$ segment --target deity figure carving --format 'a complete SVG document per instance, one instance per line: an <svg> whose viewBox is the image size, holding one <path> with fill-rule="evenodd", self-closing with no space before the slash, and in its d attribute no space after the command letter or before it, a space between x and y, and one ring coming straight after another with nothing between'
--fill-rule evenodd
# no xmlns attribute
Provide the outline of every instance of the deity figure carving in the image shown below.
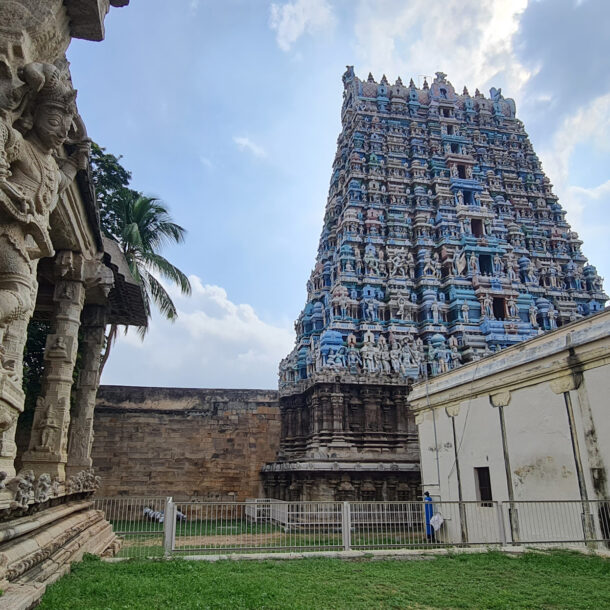
<svg viewBox="0 0 610 610"><path fill-rule="evenodd" d="M454 274L459 277L462 276L467 265L465 254L463 250L456 248L453 255L452 263Z"/></svg>
<svg viewBox="0 0 610 610"><path fill-rule="evenodd" d="M35 478L34 474L32 470L27 470L19 473L19 475L10 481L7 486L14 494L14 502L19 506L26 509L30 502L33 498L34 492L33 490Z"/></svg>
<svg viewBox="0 0 610 610"><path fill-rule="evenodd" d="M364 262L367 274L375 275L379 275L379 263L376 249L374 245L368 244L365 249Z"/></svg>
<svg viewBox="0 0 610 610"><path fill-rule="evenodd" d="M514 260L511 260L507 261L507 274L508 278L511 282L518 281L519 277L518 276L518 269Z"/></svg>
<svg viewBox="0 0 610 610"><path fill-rule="evenodd" d="M48 231L49 217L57 202L58 195L72 182L78 170L86 168L89 146L82 123L76 112L75 99L76 93L55 66L49 64L31 63L20 69L18 75L25 85L13 89L13 107L0 109L0 250L2 254L0 260L0 366L15 378L19 378L21 372L10 368L13 361L7 353L5 338L11 335L11 325L17 325L24 336L24 327L32 313L37 289L35 273L37 259L54 254ZM74 153L66 159L56 155L67 140L75 145Z"/></svg>
<svg viewBox="0 0 610 610"><path fill-rule="evenodd" d="M528 259L524 259L522 267L523 273L523 280L525 283L538 284L538 278L533 265Z"/></svg>
<svg viewBox="0 0 610 610"><path fill-rule="evenodd" d="M388 262L388 264L391 277L406 277L407 273L406 262L403 255L397 252Z"/></svg>
<svg viewBox="0 0 610 610"><path fill-rule="evenodd" d="M379 339L378 348L379 352L380 366L380 371L386 374L391 374L391 368L390 355L385 337L384 338L382 334Z"/></svg>
<svg viewBox="0 0 610 610"><path fill-rule="evenodd" d="M484 317L494 321L495 317L493 311L493 298L487 293L482 300L482 310Z"/></svg>
<svg viewBox="0 0 610 610"><path fill-rule="evenodd" d="M508 317L512 319L514 319L518 318L518 310L516 302L513 298L509 298L507 301L507 307Z"/></svg>
<svg viewBox="0 0 610 610"><path fill-rule="evenodd" d="M38 478L34 492L34 500L39 503L45 502L49 499L51 491L52 484L50 475L46 473L42 473Z"/></svg>
<svg viewBox="0 0 610 610"><path fill-rule="evenodd" d="M390 347L389 354L391 367L392 371L396 373L400 373L401 369L401 351L399 343L395 339L390 343Z"/></svg>
<svg viewBox="0 0 610 610"><path fill-rule="evenodd" d="M426 250L424 255L423 264L423 270L422 275L428 277L433 277L440 280L440 264L438 252L431 256L430 252Z"/></svg>
<svg viewBox="0 0 610 610"><path fill-rule="evenodd" d="M395 315L398 319L404 319L406 314L405 307L406 309L406 299L403 297L399 297L397 303L397 309Z"/></svg>
<svg viewBox="0 0 610 610"><path fill-rule="evenodd" d="M463 303L461 306L462 319L465 324L469 324L469 306L467 303Z"/></svg>
<svg viewBox="0 0 610 610"><path fill-rule="evenodd" d="M42 415L39 424L36 429L39 436L39 443L36 447L37 451L50 452L58 449L56 446L57 437L60 430L60 426L54 413L53 405L50 399L40 396L37 401L36 408ZM65 403L65 397L61 399Z"/></svg>
<svg viewBox="0 0 610 610"><path fill-rule="evenodd" d="M476 255L473 251L469 258L469 264L468 262L469 271L475 276L478 272L478 260Z"/></svg>
<svg viewBox="0 0 610 610"><path fill-rule="evenodd" d="M502 260L498 253L496 253L493 258L493 270L495 275L499 275L502 273L503 269L503 265Z"/></svg>
<svg viewBox="0 0 610 610"><path fill-rule="evenodd" d="M379 273L381 277L387 277L387 266L386 264L384 251L381 247L378 252L378 259Z"/></svg>
<svg viewBox="0 0 610 610"><path fill-rule="evenodd" d="M347 354L347 366L351 374L358 374L360 371L363 363L358 349L353 344L348 347Z"/></svg>
<svg viewBox="0 0 610 610"><path fill-rule="evenodd" d="M430 308L433 324L438 324L439 322L440 309L437 301L435 301L431 304Z"/></svg>
<svg viewBox="0 0 610 610"><path fill-rule="evenodd" d="M409 251L407 255L407 259L406 259L408 270L408 274L410 279L413 280L415 275L415 265L414 258L413 254Z"/></svg>
<svg viewBox="0 0 610 610"><path fill-rule="evenodd" d="M374 322L378 320L378 308L380 304L379 301L374 298L369 298L363 302L363 307L364 319L371 322Z"/></svg>
<svg viewBox="0 0 610 610"><path fill-rule="evenodd" d="M539 327L538 326L537 316L538 314L538 308L532 303L529 308L528 312L530 324L535 328Z"/></svg>
<svg viewBox="0 0 610 610"><path fill-rule="evenodd" d="M550 307L547 313L547 315L549 323L549 330L553 330L557 329L557 311L552 307Z"/></svg>

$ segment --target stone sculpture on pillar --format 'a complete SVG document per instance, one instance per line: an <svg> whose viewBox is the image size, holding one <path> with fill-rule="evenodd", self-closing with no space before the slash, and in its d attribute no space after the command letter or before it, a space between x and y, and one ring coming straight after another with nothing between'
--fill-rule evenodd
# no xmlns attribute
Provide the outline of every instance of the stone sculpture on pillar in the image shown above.
<svg viewBox="0 0 610 610"><path fill-rule="evenodd" d="M56 66L42 63L29 63L17 72L21 85L9 85L7 76L2 84L7 107L0 108L0 253L0 377L0 428L2 435L0 450L0 468L14 475L13 461L15 454L14 435L17 416L23 409L23 395L20 388L22 373L22 357L28 323L34 308L37 289L36 272L38 259L54 255L48 231L49 217L57 202L58 194L72 182L78 169L86 166L88 150L84 129L76 113L75 99L76 93ZM70 158L59 158L54 155L69 138L76 144L74 152Z"/></svg>
<svg viewBox="0 0 610 610"><path fill-rule="evenodd" d="M70 420L70 399L78 345L78 335L81 313L85 300L84 267L81 256L68 251L62 251L57 254L55 264L56 283L54 297L55 306L52 322L52 332L48 335L45 353L45 364L41 393L34 416L33 431L39 434L32 434L29 450L24 456L23 465L38 474L44 472L65 479L65 465L67 460L68 431Z"/></svg>
<svg viewBox="0 0 610 610"><path fill-rule="evenodd" d="M81 368L76 386L74 412L71 420L68 449L68 462L66 468L66 476L70 477L81 471L89 470L92 466L91 451L93 440L93 421L96 395L99 383L100 355L104 342L104 335L106 316L106 310L105 306L87 305L83 311L81 333Z"/></svg>

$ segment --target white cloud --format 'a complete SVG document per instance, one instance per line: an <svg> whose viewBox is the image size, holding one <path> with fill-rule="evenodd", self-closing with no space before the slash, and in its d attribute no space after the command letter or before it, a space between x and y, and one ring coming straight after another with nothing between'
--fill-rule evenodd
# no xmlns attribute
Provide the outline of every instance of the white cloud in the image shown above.
<svg viewBox="0 0 610 610"><path fill-rule="evenodd" d="M207 157L203 155L200 155L199 160L201 164L202 165L206 168L209 169L213 169L214 166L211 160Z"/></svg>
<svg viewBox="0 0 610 610"><path fill-rule="evenodd" d="M193 292L191 298L180 295L175 288L168 288L180 314L174 324L153 316L147 337L142 343L134 331L119 337L104 371L102 380L105 384L188 387L234 387L239 388L256 387L277 388L277 368L280 361L291 349L294 343L294 332L290 328L269 324L261 320L250 304L235 304L229 299L225 290L218 286L204 285L198 276L190 276Z"/></svg>
<svg viewBox="0 0 610 610"><path fill-rule="evenodd" d="M575 174L576 161L583 165L583 158L576 159L575 151L593 158L609 151L610 133L610 95L600 83L598 97L572 106L571 115L545 130L547 116L556 116L559 94L542 86L539 77L544 71L554 77L559 73L559 82L574 82L569 73L561 76L557 57L540 51L532 58L522 50L524 42L541 46L543 51L548 47L540 37L546 26L535 22L547 13L532 15L529 9L542 7L527 0L446 0L439 2L424 0L358 0L355 11L355 33L357 44L359 76L364 79L370 70L377 80L385 73L391 81L399 75L407 82L411 76L421 86L421 75L433 76L436 70L444 70L459 94L464 83L473 94L476 86L485 94L488 86L502 86L504 95L517 101L517 112L528 130L537 130L542 145L534 144L562 205L568 212L567 219L583 238L585 254L610 277L610 267L597 244L604 243L602 233L610 229L606 220L610 197L607 183L588 189L575 185L570 174ZM562 2L567 15L577 16L569 2ZM547 1L546 10L554 9L554 1ZM561 39L563 31L548 34ZM545 82L556 82L547 74ZM528 28L522 29L529 14Z"/></svg>
<svg viewBox="0 0 610 610"><path fill-rule="evenodd" d="M549 140L549 146L539 151L544 171L554 184L554 191L567 214L566 218L574 230L578 232L583 242L584 253L603 276L610 279L610 261L607 256L607 237L610 232L610 219L607 211L610 207L610 179L593 187L586 188L574 183L575 154L577 149L581 157L578 161L581 165L598 156L610 153L610 92L594 99L565 120Z"/></svg>
<svg viewBox="0 0 610 610"><path fill-rule="evenodd" d="M591 146L602 151L609 151L610 133L610 92L593 99L588 105L582 107L573 115L565 119L560 127L555 133L549 148L539 152L545 163L545 169L554 176L554 180L563 182L567 180L569 174L570 160L576 146L581 143L586 142Z"/></svg>
<svg viewBox="0 0 610 610"><path fill-rule="evenodd" d="M583 198L583 194L596 192L575 186L570 184L570 169L573 162L573 154L578 144L583 144L591 151L610 151L609 145L610 139L610 93L594 99L586 106L580 108L574 115L567 118L552 137L549 147L539 151L540 156L545 172L554 183L555 191L568 214L568 219L580 233L583 229L582 216L588 198ZM605 185L599 185L600 189Z"/></svg>
<svg viewBox="0 0 610 610"><path fill-rule="evenodd" d="M270 28L276 31L276 39L279 46L283 51L289 51L292 45L305 33L313 34L334 27L335 20L332 9L327 0L297 0L282 5L273 3L270 10Z"/></svg>
<svg viewBox="0 0 610 610"><path fill-rule="evenodd" d="M607 243L610 232L610 219L607 212L610 207L610 179L603 183L591 188L569 185L562 189L557 191L564 203L564 207L572 210L573 221L569 212L567 218L578 232L583 242L583 252L588 258L590 263L596 266L599 274L606 279L605 285L606 293L610 288L610 261L608 257L608 250Z"/></svg>
<svg viewBox="0 0 610 610"><path fill-rule="evenodd" d="M233 139L234 142L238 147L241 151L249 151L257 157L262 158L267 156L266 150L259 145L255 143L247 137L243 136L234 136Z"/></svg>
<svg viewBox="0 0 610 610"><path fill-rule="evenodd" d="M527 0L447 0L439 3L426 0L414 0L407 3L394 0L360 0L356 10L355 31L363 76L371 70L378 81L383 72L393 79L400 75L404 79L425 74L431 76L438 70L444 70L460 94L463 83L473 87L481 87L498 74L504 73L504 80L511 82L511 90L504 93L513 98L530 75L516 58L513 49L513 37L519 26L519 18L527 5Z"/></svg>
<svg viewBox="0 0 610 610"><path fill-rule="evenodd" d="M200 4L200 0L190 0L189 4L189 8L191 13L194 14L196 13L198 9Z"/></svg>

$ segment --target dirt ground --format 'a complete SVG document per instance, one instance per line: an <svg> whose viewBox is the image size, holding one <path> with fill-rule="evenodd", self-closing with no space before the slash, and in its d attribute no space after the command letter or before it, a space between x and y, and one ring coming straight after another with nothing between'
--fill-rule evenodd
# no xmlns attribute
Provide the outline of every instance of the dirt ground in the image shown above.
<svg viewBox="0 0 610 610"><path fill-rule="evenodd" d="M176 549L195 547L225 547L248 546L266 546L286 535L282 532L273 532L275 533L259 534L223 535L195 536L178 536L176 542ZM155 536L143 540L133 539L128 539L123 541L123 547L142 546L157 546L162 543L162 536ZM285 542L290 543L290 537L287 537Z"/></svg>

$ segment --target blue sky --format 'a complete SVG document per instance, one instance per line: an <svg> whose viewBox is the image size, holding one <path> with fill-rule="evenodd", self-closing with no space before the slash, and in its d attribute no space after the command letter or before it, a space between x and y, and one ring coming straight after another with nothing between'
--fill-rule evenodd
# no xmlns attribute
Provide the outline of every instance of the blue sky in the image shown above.
<svg viewBox="0 0 610 610"><path fill-rule="evenodd" d="M518 117L523 121L571 223L584 240L584 252L604 277L610 277L606 243L610 227L610 3L605 0L316 0L266 1L258 0L132 0L128 8L112 9L106 20L106 40L100 44L74 40L68 52L79 105L91 137L114 154L123 155L123 164L133 173L133 187L164 199L177 221L188 229L187 244L166 250L165 255L193 278L194 293L190 300L175 294L180 318L173 325L154 316L144 344L133 331L121 338L103 374L102 383L196 387L276 387L278 361L290 351L294 340L293 323L305 302L305 284L314 262L337 137L340 131L341 76L347 64L354 65L357 75L416 80L442 69L459 91L465 85L488 94L490 86L502 87L503 94L516 100Z"/></svg>

